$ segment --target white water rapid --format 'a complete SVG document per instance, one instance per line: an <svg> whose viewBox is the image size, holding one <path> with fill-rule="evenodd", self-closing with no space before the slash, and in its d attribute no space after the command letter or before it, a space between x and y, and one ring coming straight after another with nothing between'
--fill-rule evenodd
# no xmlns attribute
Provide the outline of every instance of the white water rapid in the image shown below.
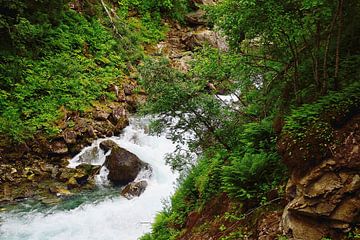
<svg viewBox="0 0 360 240"><path fill-rule="evenodd" d="M68 240L72 239L81 240L136 240L145 233L150 231L155 214L162 209L162 199L167 199L174 190L174 183L177 177L165 163L164 157L166 153L169 153L175 150L175 145L163 136L158 137L154 136L150 136L146 134L146 119L132 119L131 123L120 137L114 137L110 138L122 147L137 155L142 160L150 164L153 169L153 175L148 181L148 186L142 195L131 200L128 200L120 196L120 193L112 197L105 198L100 201L87 202L71 210L63 210L55 209L44 211L33 210L29 212L9 212L0 214L0 240ZM105 158L101 152L92 160L100 165ZM74 166L79 163L79 155L70 162L70 166ZM92 147L96 145L102 140L97 140ZM82 150L82 154L90 148Z"/></svg>

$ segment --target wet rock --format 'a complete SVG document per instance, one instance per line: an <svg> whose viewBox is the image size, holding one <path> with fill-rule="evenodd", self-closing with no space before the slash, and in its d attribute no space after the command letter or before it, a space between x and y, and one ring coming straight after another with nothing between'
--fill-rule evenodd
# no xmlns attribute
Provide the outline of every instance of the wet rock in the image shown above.
<svg viewBox="0 0 360 240"><path fill-rule="evenodd" d="M98 173L101 167L100 165L93 165L84 163L79 165L75 168L79 170L85 171L86 175L94 175Z"/></svg>
<svg viewBox="0 0 360 240"><path fill-rule="evenodd" d="M54 166L55 165L51 164L45 162L41 162L40 161L39 166L41 170L41 171L51 173L53 172Z"/></svg>
<svg viewBox="0 0 360 240"><path fill-rule="evenodd" d="M68 168L66 168L60 169L61 174L59 175L58 179L63 182L65 182L68 188L70 189L81 186L85 185L88 181L88 179L91 175L92 171L100 167L98 166L90 167L90 166L86 164L78 166L76 169Z"/></svg>
<svg viewBox="0 0 360 240"><path fill-rule="evenodd" d="M50 144L49 148L51 153L55 154L64 155L62 154L67 154L68 152L69 151L67 146L65 142L59 141L55 141L51 143Z"/></svg>
<svg viewBox="0 0 360 240"><path fill-rule="evenodd" d="M1 193L0 197L1 195L0 202L3 201L7 201L11 200L12 191L9 183L5 182L7 183L2 184L1 190L2 194Z"/></svg>
<svg viewBox="0 0 360 240"><path fill-rule="evenodd" d="M59 170L59 167L58 166L54 166L54 168L52 168L51 173L51 178L56 179L59 175L60 174L61 174Z"/></svg>
<svg viewBox="0 0 360 240"><path fill-rule="evenodd" d="M63 168L59 170L60 175L59 173L58 175L60 176L58 177L60 181L65 182L67 181L77 173L76 169L70 168Z"/></svg>
<svg viewBox="0 0 360 240"><path fill-rule="evenodd" d="M106 121L108 118L110 114L110 113L107 112L103 110L97 110L94 114L94 116L95 120Z"/></svg>
<svg viewBox="0 0 360 240"><path fill-rule="evenodd" d="M76 141L77 135L75 131L71 130L65 130L63 133L63 137L66 143L68 144L72 144L76 143Z"/></svg>
<svg viewBox="0 0 360 240"><path fill-rule="evenodd" d="M32 168L30 167L25 167L23 170L23 177L27 178L29 180L33 180L35 176L35 174Z"/></svg>
<svg viewBox="0 0 360 240"><path fill-rule="evenodd" d="M96 136L93 126L89 126L87 130L87 136L90 138L95 138Z"/></svg>
<svg viewBox="0 0 360 240"><path fill-rule="evenodd" d="M118 146L112 148L111 154L106 158L105 165L109 171L108 179L115 184L122 185L128 184L128 183L133 181L144 167L149 165L140 160L136 155Z"/></svg>
<svg viewBox="0 0 360 240"><path fill-rule="evenodd" d="M76 178L75 177L71 177L66 183L68 189L71 189L76 188L80 186L78 183Z"/></svg>
<svg viewBox="0 0 360 240"><path fill-rule="evenodd" d="M142 94L140 94L136 95L126 96L127 110L130 112L136 112L137 108L142 105L146 102L146 96Z"/></svg>
<svg viewBox="0 0 360 240"><path fill-rule="evenodd" d="M108 119L107 121L95 122L94 125L94 131L98 137L109 137L114 135L114 126Z"/></svg>
<svg viewBox="0 0 360 240"><path fill-rule="evenodd" d="M129 123L128 119L121 119L116 125L114 129L114 135L117 135L121 134L122 130L128 126L129 124Z"/></svg>
<svg viewBox="0 0 360 240"><path fill-rule="evenodd" d="M121 107L118 107L114 109L113 110L109 118L110 122L114 125L116 126L120 120L127 119L127 114L125 108Z"/></svg>
<svg viewBox="0 0 360 240"><path fill-rule="evenodd" d="M41 200L42 203L48 205L56 205L60 203L61 201L61 199L56 197L43 197ZM58 196L62 196L63 195L59 193Z"/></svg>
<svg viewBox="0 0 360 240"><path fill-rule="evenodd" d="M129 200L135 197L137 197L141 195L145 190L148 184L145 180L138 182L134 182L130 183L123 188L120 194Z"/></svg>
<svg viewBox="0 0 360 240"><path fill-rule="evenodd" d="M83 118L77 118L75 123L74 130L75 132L76 130L77 134L81 136L82 134L86 134L88 132L88 128L91 123L87 122L90 120Z"/></svg>
<svg viewBox="0 0 360 240"><path fill-rule="evenodd" d="M57 196L67 196L71 195L71 192L67 189L63 187L59 186L52 186L50 187L49 188L49 192L56 195Z"/></svg>
<svg viewBox="0 0 360 240"><path fill-rule="evenodd" d="M99 145L102 150L106 153L107 152L113 148L118 146L114 141L110 140L104 140L106 141L102 141Z"/></svg>

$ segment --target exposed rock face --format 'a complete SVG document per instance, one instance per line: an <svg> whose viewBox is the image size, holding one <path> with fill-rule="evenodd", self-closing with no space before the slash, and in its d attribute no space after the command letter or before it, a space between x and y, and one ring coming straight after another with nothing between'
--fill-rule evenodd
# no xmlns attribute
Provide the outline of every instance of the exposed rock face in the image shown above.
<svg viewBox="0 0 360 240"><path fill-rule="evenodd" d="M106 158L105 165L109 171L108 179L115 184L123 185L127 184L135 179L139 173L143 168L149 168L148 164L141 161L137 156L130 152L118 146L114 146L111 151L111 154Z"/></svg>
<svg viewBox="0 0 360 240"><path fill-rule="evenodd" d="M352 225L360 223L360 155L359 151L360 137L359 116L357 116L339 130L335 131L335 143L341 143L336 145L331 146L332 157L323 161L319 164L311 169L303 176L299 178L297 174L293 175L288 183L287 190L287 195L290 200L283 214L282 224L284 233L295 239L304 239L319 240L326 236L331 236L337 238L336 233L345 232L350 229Z"/></svg>
<svg viewBox="0 0 360 240"><path fill-rule="evenodd" d="M226 51L228 50L228 46L224 37L223 37L218 33L214 31L207 29L203 29L192 33L185 39L185 43L189 50L193 50L197 47L203 46L203 45L207 43L208 44L215 48L217 48L222 51Z"/></svg>
<svg viewBox="0 0 360 240"><path fill-rule="evenodd" d="M129 200L135 197L137 197L141 195L145 190L148 184L145 180L138 182L134 182L130 183L123 188L120 194Z"/></svg>
<svg viewBox="0 0 360 240"><path fill-rule="evenodd" d="M185 18L186 22L191 25L204 25L208 22L207 21L205 17L206 12L203 10L198 10L190 13L185 16Z"/></svg>

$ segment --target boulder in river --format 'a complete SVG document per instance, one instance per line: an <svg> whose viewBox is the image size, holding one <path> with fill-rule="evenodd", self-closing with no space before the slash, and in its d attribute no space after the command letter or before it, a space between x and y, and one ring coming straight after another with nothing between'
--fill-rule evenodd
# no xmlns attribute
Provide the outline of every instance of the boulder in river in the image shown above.
<svg viewBox="0 0 360 240"><path fill-rule="evenodd" d="M106 141L102 141L99 146L100 146L101 149L106 153L113 148L118 146L114 141L110 140L104 140Z"/></svg>
<svg viewBox="0 0 360 240"><path fill-rule="evenodd" d="M118 146L113 146L112 150L110 155L106 157L105 165L109 171L108 179L115 184L119 185L123 185L127 184L135 179L141 170L146 168L150 168L148 164L143 162L134 154Z"/></svg>
<svg viewBox="0 0 360 240"><path fill-rule="evenodd" d="M148 184L145 180L141 180L143 181L129 183L128 185L127 185L122 189L121 194L123 196L129 200L135 197L137 197L141 195L145 190Z"/></svg>

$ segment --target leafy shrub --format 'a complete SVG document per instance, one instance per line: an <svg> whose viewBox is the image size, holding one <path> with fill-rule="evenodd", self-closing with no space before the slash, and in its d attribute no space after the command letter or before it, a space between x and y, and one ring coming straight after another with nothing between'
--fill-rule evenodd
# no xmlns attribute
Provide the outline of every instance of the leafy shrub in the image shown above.
<svg viewBox="0 0 360 240"><path fill-rule="evenodd" d="M198 201L200 204L204 204L215 196L221 192L221 175L223 170L222 168L224 163L224 159L222 155L218 154L211 158L205 158L200 161L198 165L199 172L196 178L195 185L199 192L199 197Z"/></svg>
<svg viewBox="0 0 360 240"><path fill-rule="evenodd" d="M270 190L278 184L282 177L279 166L280 158L276 153L268 153L263 152L259 153L246 153L242 156L232 156L230 159L230 166L223 166L222 179L222 189L230 195L230 196L241 199L248 199L260 197L261 194Z"/></svg>
<svg viewBox="0 0 360 240"><path fill-rule="evenodd" d="M359 93L360 89L360 82L355 82L339 92L331 92L317 101L316 103L310 104L305 104L301 107L292 111L290 115L285 119L286 123L284 127L284 134L289 134L294 137L300 139L304 138L307 130L315 125L319 125L319 127L323 128L325 124L335 125L340 123L349 118L349 114L354 114L360 108L360 97Z"/></svg>
<svg viewBox="0 0 360 240"><path fill-rule="evenodd" d="M101 19L90 18L71 10L66 10L62 16L58 25L54 26L47 23L33 23L23 17L15 26L11 36L14 48L0 48L3 53L0 57L0 73L1 77L0 86L0 133L9 136L15 141L22 141L32 137L38 131L43 131L49 134L55 134L59 131L54 123L60 116L60 108L64 107L68 110L84 112L92 102L102 96L113 97L105 91L110 84L118 81L127 69L126 62L137 60L142 57L142 44L149 43L157 40L160 34L149 34L145 29L149 26L144 26L140 20L128 19L122 30L131 30L132 34L128 35L131 40L132 48L128 49L125 39L117 40L108 28L102 26Z"/></svg>
<svg viewBox="0 0 360 240"><path fill-rule="evenodd" d="M177 20L183 20L184 13L188 11L189 6L189 2L186 0L149 0L145 1L139 0L120 0L119 3L121 7L129 8L138 11L140 14L145 15L149 13L156 16L160 16L160 14L164 14L173 18Z"/></svg>
<svg viewBox="0 0 360 240"><path fill-rule="evenodd" d="M297 172L302 173L306 172L307 170L332 154L329 144L333 141L334 132L334 128L340 126L355 114L359 112L360 102L359 92L360 88L360 83L354 83L338 92L331 92L326 96L323 97L313 104L305 104L301 107L292 111L291 115L285 118L286 123L283 129L279 144L279 150L284 157L284 161L290 169L297 169Z"/></svg>

